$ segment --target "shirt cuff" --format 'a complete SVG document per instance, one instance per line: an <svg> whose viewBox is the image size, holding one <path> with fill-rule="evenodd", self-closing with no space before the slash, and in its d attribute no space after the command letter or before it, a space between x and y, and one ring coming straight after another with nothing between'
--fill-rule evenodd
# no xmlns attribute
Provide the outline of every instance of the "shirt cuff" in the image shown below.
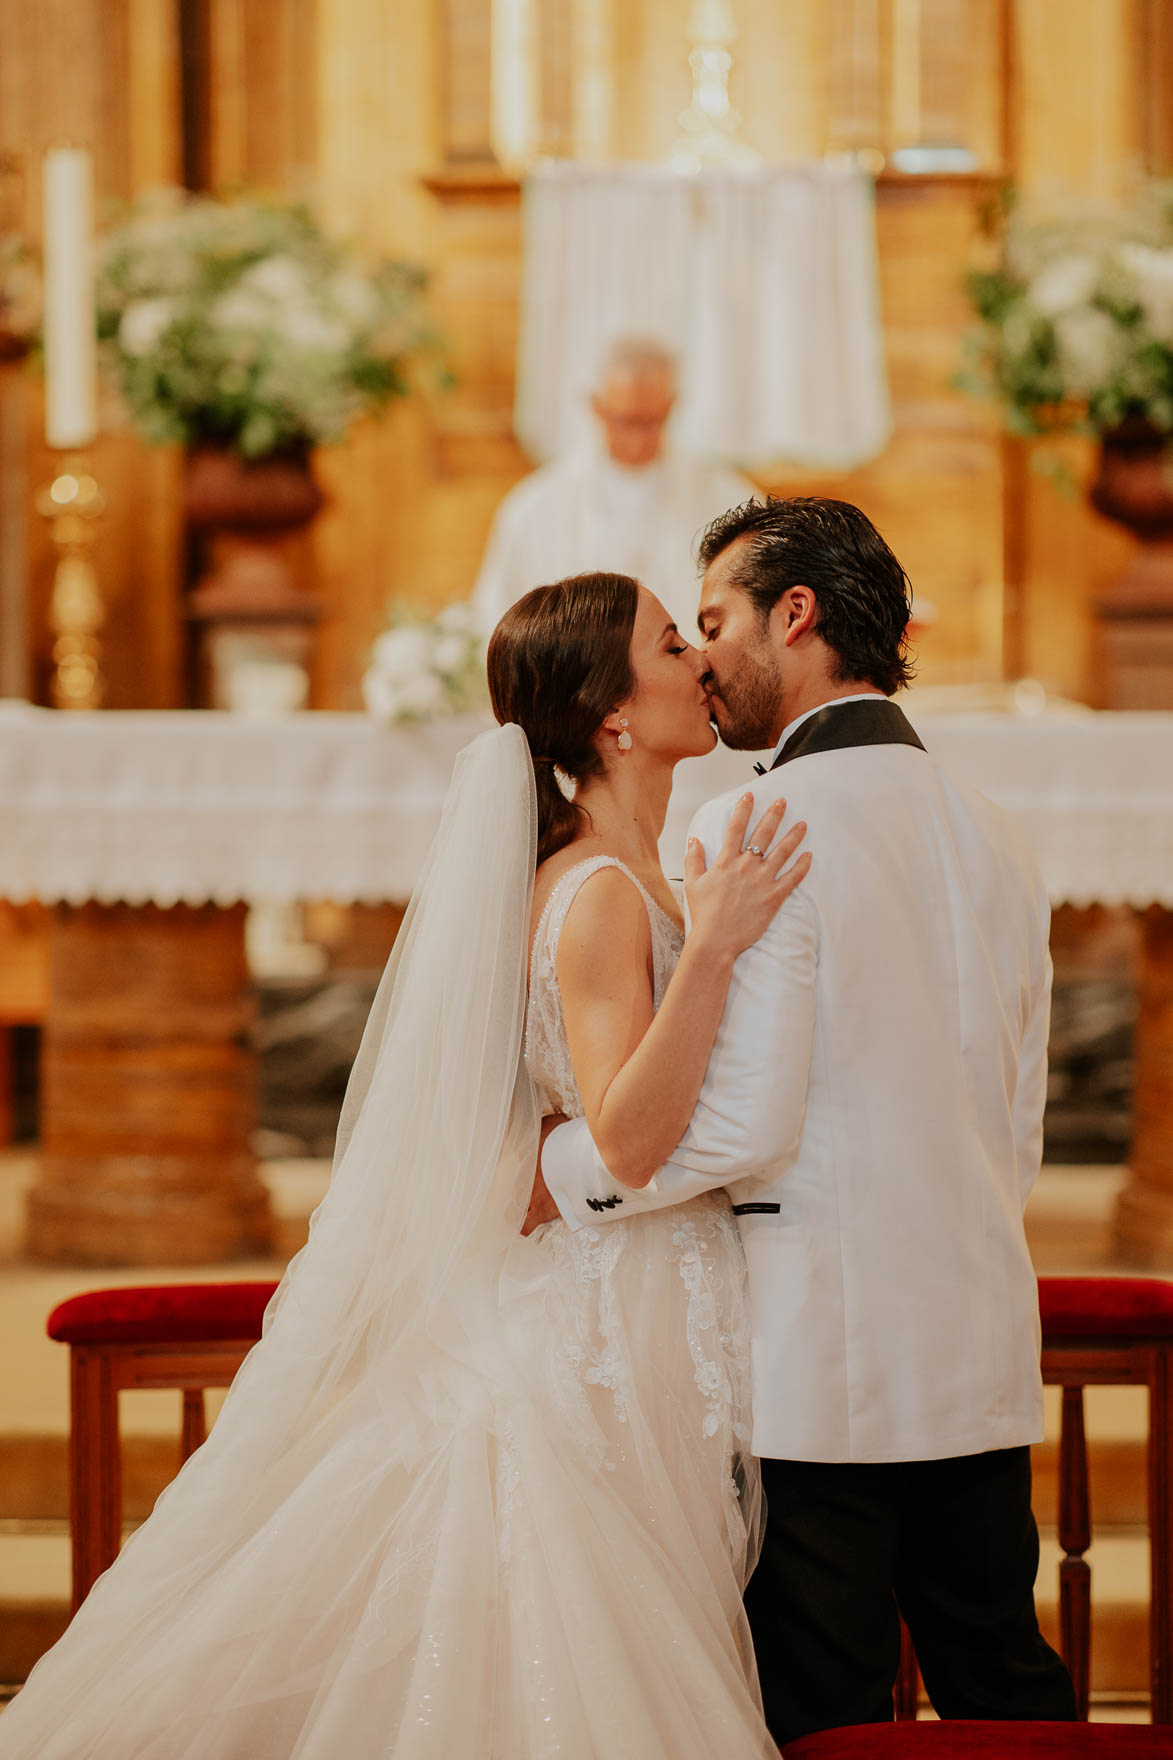
<svg viewBox="0 0 1173 1760"><path fill-rule="evenodd" d="M586 1132L585 1122L571 1120L551 1131L545 1141L542 1152L542 1171L546 1186L568 1228L575 1230L582 1226L566 1188L567 1183L573 1181L576 1165L581 1166L582 1137ZM587 1141L593 1153L593 1143L588 1134Z"/></svg>
<svg viewBox="0 0 1173 1760"><path fill-rule="evenodd" d="M570 1229L576 1230L584 1224L576 1206L595 1194L622 1194L624 1190L610 1173L590 1135L585 1120L576 1118L552 1131L546 1140L542 1155L542 1169L547 1189L554 1201L563 1220ZM648 1194L656 1194L659 1188L654 1176L642 1190Z"/></svg>

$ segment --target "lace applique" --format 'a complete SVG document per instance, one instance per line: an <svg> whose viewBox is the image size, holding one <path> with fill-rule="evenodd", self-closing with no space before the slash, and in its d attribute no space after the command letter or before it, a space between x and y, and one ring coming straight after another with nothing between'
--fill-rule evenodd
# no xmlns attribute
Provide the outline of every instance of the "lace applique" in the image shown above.
<svg viewBox="0 0 1173 1760"><path fill-rule="evenodd" d="M741 1442L749 1442L750 1431L738 1392L744 1385L749 1362L750 1340L739 1302L731 1304L719 1266L726 1254L711 1252L714 1243L729 1249L732 1223L721 1205L707 1205L700 1199L683 1211L673 1213L672 1247L687 1293L686 1332L698 1390L705 1402L704 1435L713 1436L726 1429ZM721 1330L723 1321L733 1330Z"/></svg>
<svg viewBox="0 0 1173 1760"><path fill-rule="evenodd" d="M583 1352L581 1371L585 1383L606 1388L612 1395L616 1417L621 1424L628 1420L628 1371L626 1341L613 1294L613 1273L625 1243L625 1235L616 1227L605 1231L579 1230L575 1244L580 1248L580 1269L584 1278L598 1284L597 1338L594 1349Z"/></svg>

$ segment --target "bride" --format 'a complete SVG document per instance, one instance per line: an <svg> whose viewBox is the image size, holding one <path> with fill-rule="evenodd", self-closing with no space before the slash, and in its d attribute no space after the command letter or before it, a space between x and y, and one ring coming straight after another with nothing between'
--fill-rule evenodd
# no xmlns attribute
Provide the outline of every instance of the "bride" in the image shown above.
<svg viewBox="0 0 1173 1760"><path fill-rule="evenodd" d="M803 828L771 847L781 810L765 814L744 854L748 797L712 870L688 853L689 941L656 854L676 761L713 746L701 657L681 639L658 601L626 576L586 575L529 593L497 626L488 658L498 728L462 753L428 863L373 1007L343 1108L331 1186L211 1433L0 1720L2 1760L421 1760L760 1759L775 1752L762 1719L740 1595L754 1556L757 1472L746 1455L748 1355L740 1246L724 1194L574 1233L557 1221L521 1238L543 1111L583 1115L621 1183L644 1186L681 1136L701 1087L736 954L754 941L805 872L806 856L779 877Z"/></svg>

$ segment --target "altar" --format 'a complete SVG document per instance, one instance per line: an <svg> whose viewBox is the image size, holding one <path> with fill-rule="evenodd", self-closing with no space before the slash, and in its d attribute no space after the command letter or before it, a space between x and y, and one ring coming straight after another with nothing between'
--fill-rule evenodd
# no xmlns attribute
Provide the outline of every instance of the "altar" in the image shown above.
<svg viewBox="0 0 1173 1760"><path fill-rule="evenodd" d="M487 724L475 717L386 730L358 715L313 713L259 721L217 712L63 714L21 706L0 711L0 898L52 905L50 1001L43 1044L42 1167L30 1198L29 1245L40 1257L80 1263L200 1263L264 1245L268 1221L251 1145L254 1074L248 1036L253 1010L245 951L245 910L256 903L323 900L345 903L406 902L420 872L458 751ZM1054 905L1124 904L1142 914L1144 943L1130 1180L1118 1216L1121 1255L1141 1264L1173 1265L1173 715L1108 713L943 714L918 711L914 692L905 705L930 751L1018 819L1036 849ZM666 872L679 875L687 823L701 801L751 778L752 755L722 750L680 766L662 844Z"/></svg>

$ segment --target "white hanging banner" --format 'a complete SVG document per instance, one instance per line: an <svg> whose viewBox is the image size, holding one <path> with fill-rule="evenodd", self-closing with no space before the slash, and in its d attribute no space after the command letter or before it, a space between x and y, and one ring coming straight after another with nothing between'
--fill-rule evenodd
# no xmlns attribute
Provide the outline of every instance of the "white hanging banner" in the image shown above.
<svg viewBox="0 0 1173 1760"><path fill-rule="evenodd" d="M685 448L742 465L783 461L845 469L874 457L888 441L891 423L879 303L873 184L852 162L827 161L792 167L681 173L666 167L634 165L609 170L558 162L537 167L524 189L524 257L516 419L518 438L535 459L555 457L579 442L588 425L586 398L606 348L620 335L650 336L671 346L682 360L682 398L674 422L674 438Z"/></svg>

